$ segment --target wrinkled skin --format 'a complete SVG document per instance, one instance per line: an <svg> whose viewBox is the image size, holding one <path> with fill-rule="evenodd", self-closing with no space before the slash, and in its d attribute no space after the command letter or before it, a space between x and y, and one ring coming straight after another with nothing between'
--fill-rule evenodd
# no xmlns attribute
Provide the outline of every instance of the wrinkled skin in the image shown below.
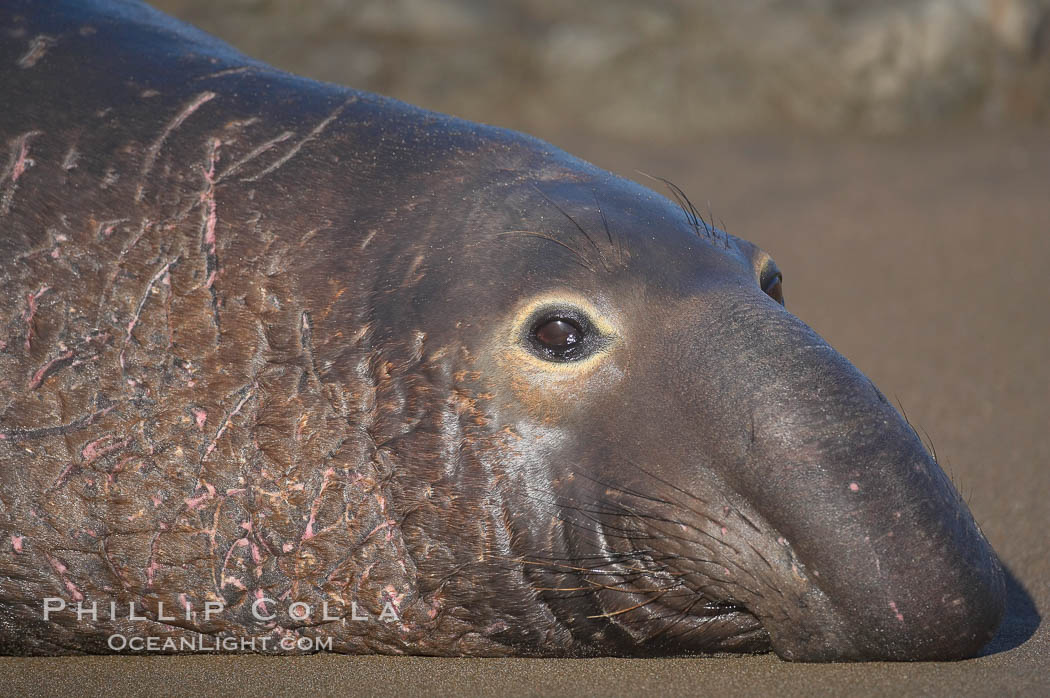
<svg viewBox="0 0 1050 698"><path fill-rule="evenodd" d="M162 636L331 638L336 651L468 655L575 655L774 650L788 660L951 659L973 655L991 638L1003 611L1000 565L955 490L906 422L867 379L762 289L776 273L768 256L748 243L707 227L669 200L527 137L277 72L135 3L6 3L0 10L0 144L0 411L0 646L14 653L105 652L111 632ZM565 316L585 326L586 341L573 361L553 361L531 338L539 322ZM284 611L292 602L358 604L371 621L293 619ZM135 604L148 620L76 618L75 602ZM42 620L43 598L63 598L69 608ZM225 612L206 620L198 612L206 601L224 601ZM278 618L261 620L250 613L257 598ZM377 620L390 603L398 619Z"/></svg>

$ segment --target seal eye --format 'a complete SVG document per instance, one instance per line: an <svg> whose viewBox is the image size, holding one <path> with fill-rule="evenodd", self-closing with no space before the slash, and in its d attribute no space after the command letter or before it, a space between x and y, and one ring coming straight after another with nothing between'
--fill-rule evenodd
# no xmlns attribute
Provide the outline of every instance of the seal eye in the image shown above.
<svg viewBox="0 0 1050 698"><path fill-rule="evenodd" d="M774 271L768 278L763 279L762 290L775 301L782 305L785 303L783 294L782 281L782 274L778 271Z"/></svg>
<svg viewBox="0 0 1050 698"><path fill-rule="evenodd" d="M534 342L548 358L565 360L571 358L579 348L583 341L584 332L576 321L569 318L557 317L546 319L537 324L532 333L532 338Z"/></svg>

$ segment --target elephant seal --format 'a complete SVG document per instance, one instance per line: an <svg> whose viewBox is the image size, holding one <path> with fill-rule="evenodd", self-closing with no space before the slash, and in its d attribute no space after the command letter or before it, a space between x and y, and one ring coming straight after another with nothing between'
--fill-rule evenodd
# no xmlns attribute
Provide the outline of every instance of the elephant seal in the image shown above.
<svg viewBox="0 0 1050 698"><path fill-rule="evenodd" d="M792 660L954 659L975 654L994 633L1004 608L1001 566L956 492L905 420L864 376L780 304L780 272L765 252L704 223L677 190L681 205L528 137L279 72L135 1L14 1L0 8L3 169L0 184L0 644L6 653L253 651L572 656L773 651Z"/></svg>

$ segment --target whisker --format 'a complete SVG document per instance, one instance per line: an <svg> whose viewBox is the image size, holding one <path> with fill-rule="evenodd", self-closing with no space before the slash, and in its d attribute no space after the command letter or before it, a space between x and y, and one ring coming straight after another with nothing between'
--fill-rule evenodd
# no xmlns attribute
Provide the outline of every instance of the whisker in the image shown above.
<svg viewBox="0 0 1050 698"><path fill-rule="evenodd" d="M728 227L723 219L720 218L718 222L719 227L721 228L725 236L726 244L726 248L729 249L729 238Z"/></svg>
<svg viewBox="0 0 1050 698"><path fill-rule="evenodd" d="M648 570L633 568L625 568L626 574L620 571L597 568L590 568L567 564L498 556L493 558L516 564L527 565L555 570L574 572L587 575L615 576L624 578L625 580L638 577L652 577L657 574ZM569 591L592 590L596 588L602 588L620 591L647 592L668 591L659 589L624 590L587 579L581 581L591 586L575 588L549 589L544 590L558 590Z"/></svg>
<svg viewBox="0 0 1050 698"><path fill-rule="evenodd" d="M596 192L592 191L592 195L594 199L596 208L602 221L603 226L607 236L610 246L614 246L614 243L607 219L600 205Z"/></svg>
<svg viewBox="0 0 1050 698"><path fill-rule="evenodd" d="M634 497L669 506L675 506L677 503L651 495L647 495L630 489L626 489L620 486L611 484L591 476L585 473L576 473L577 476L595 483L609 490L620 492Z"/></svg>
<svg viewBox="0 0 1050 698"><path fill-rule="evenodd" d="M573 224L576 229L583 235L594 249L598 256L598 259L606 271L610 271L603 254L600 248L595 241L578 222L575 218L574 218L563 208L555 202L544 192L537 186L534 183L533 186L540 195L551 205Z"/></svg>
<svg viewBox="0 0 1050 698"><path fill-rule="evenodd" d="M589 616L587 616L588 619L607 618L619 615L642 607L654 602L667 592L661 592L654 597L627 608L611 612Z"/></svg>
<svg viewBox="0 0 1050 698"><path fill-rule="evenodd" d="M609 240L610 248L616 251L617 263L621 268L625 268L623 253L623 244L621 236L617 236L615 241L607 218L603 210L600 205L596 192L591 191L595 201L595 205L601 219L603 227Z"/></svg>
<svg viewBox="0 0 1050 698"><path fill-rule="evenodd" d="M698 236L703 236L699 223L699 220L691 204L687 207L686 202L688 201L681 189L668 180L662 177L652 175L640 170L635 170L640 174L648 178L661 183L666 187L686 217L687 222L693 227Z"/></svg>
<svg viewBox="0 0 1050 698"><path fill-rule="evenodd" d="M523 230L512 230L497 234L500 235L517 235L534 237L549 241L558 245L571 252L574 256L574 261L593 273L597 273L597 270L583 254L571 246L556 238L540 232Z"/></svg>
<svg viewBox="0 0 1050 698"><path fill-rule="evenodd" d="M687 219L699 236L705 236L715 241L715 230L701 214L682 189L668 179L658 176L651 175L641 171L637 171L642 175L664 184L670 192L680 207L686 215ZM709 216L711 215L709 205Z"/></svg>
<svg viewBox="0 0 1050 698"><path fill-rule="evenodd" d="M925 427L921 427L926 441L929 445L929 449L933 458L934 462L939 464L939 460L936 448L933 442L932 438L928 432Z"/></svg>
<svg viewBox="0 0 1050 698"><path fill-rule="evenodd" d="M702 505L709 505L706 501L657 475L648 471L632 460L628 459L628 463L639 471L689 498L698 502Z"/></svg>
<svg viewBox="0 0 1050 698"><path fill-rule="evenodd" d="M665 634L673 640L687 633L691 629L687 628L682 633L672 634L670 632L674 627L684 619L689 617L689 612L699 603L705 599L702 595L698 595L696 599L680 612L676 616L674 620L652 635L648 636L648 641L652 641L660 636Z"/></svg>

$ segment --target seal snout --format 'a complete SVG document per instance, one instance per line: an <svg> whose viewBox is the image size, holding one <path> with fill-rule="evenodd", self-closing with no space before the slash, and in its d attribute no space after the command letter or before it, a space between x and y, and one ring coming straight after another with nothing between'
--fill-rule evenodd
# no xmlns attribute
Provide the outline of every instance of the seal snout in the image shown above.
<svg viewBox="0 0 1050 698"><path fill-rule="evenodd" d="M812 377L807 379L820 401L801 400L783 410L776 427L757 439L757 449L767 461L790 459L793 466L774 481L749 484L756 499L768 502L767 519L790 542L804 581L795 600L803 608L794 623L769 626L773 649L786 658L804 661L851 660L951 660L974 656L993 636L1004 611L1004 580L999 560L980 532L965 503L907 422L840 356L835 365L822 367L824 385ZM783 506L790 501L806 502L805 506Z"/></svg>
<svg viewBox="0 0 1050 698"><path fill-rule="evenodd" d="M833 632L826 632L833 623L827 622L821 630L799 632L796 627L783 632L770 631L773 649L784 659L809 662L832 661L949 661L974 657L993 638L1002 616L1003 606L993 581L990 586L967 589L964 594L939 593L939 600L931 597L930 605L922 609L921 616L911 621L892 600L881 609L883 618L869 625L865 608L850 608L845 611L840 628Z"/></svg>
<svg viewBox="0 0 1050 698"><path fill-rule="evenodd" d="M738 310L719 325L718 340L735 348L734 361L708 374L705 390L719 394L718 410L705 411L703 418L737 434L738 449L722 451L718 471L762 521L762 531L740 533L750 546L760 547L772 569L767 586L776 591L742 599L767 630L774 650L786 659L805 661L864 660L950 660L973 656L993 637L1004 611L1004 582L999 560L979 530L964 501L908 423L863 374L795 317L756 304L744 322Z"/></svg>
<svg viewBox="0 0 1050 698"><path fill-rule="evenodd" d="M820 577L814 577L813 590L796 600L804 614L791 623L763 623L769 632L773 649L784 659L796 661L939 661L964 659L975 656L993 637L1004 613L1004 586L1002 568L987 544L975 544L973 548L944 555L941 560L910 558L904 550L899 561L889 563L899 568L887 574L871 568L858 575L854 589L829 583L824 590Z"/></svg>

